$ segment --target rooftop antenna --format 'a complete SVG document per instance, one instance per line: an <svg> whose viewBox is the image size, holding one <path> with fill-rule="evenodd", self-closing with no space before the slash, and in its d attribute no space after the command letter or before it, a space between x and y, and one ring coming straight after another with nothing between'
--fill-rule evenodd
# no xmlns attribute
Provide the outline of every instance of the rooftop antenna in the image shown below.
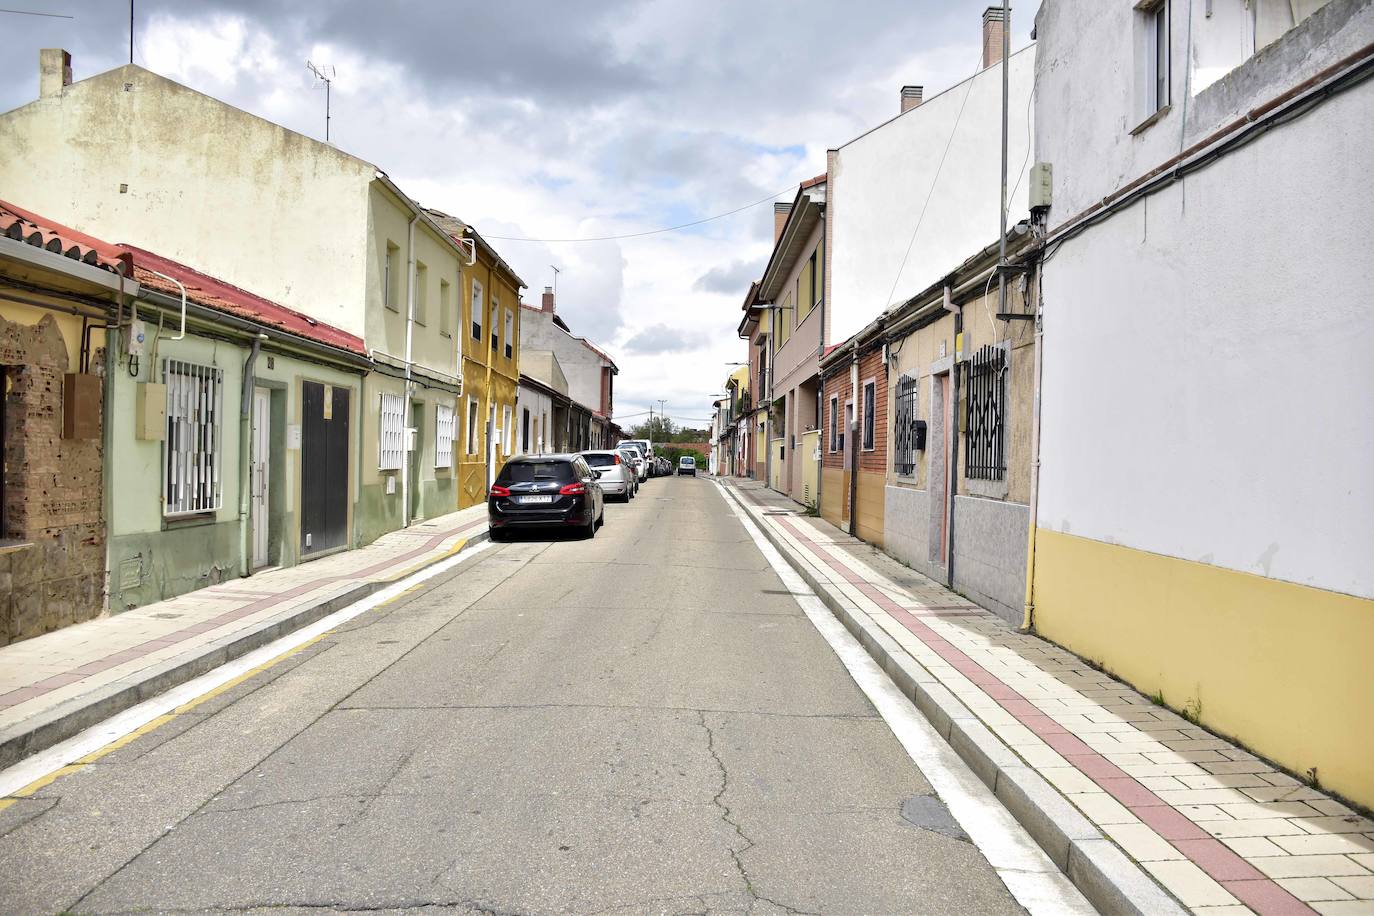
<svg viewBox="0 0 1374 916"><path fill-rule="evenodd" d="M554 273L553 282L553 292L555 296L555 300L556 302L558 275L562 272L555 266L550 264L550 266Z"/></svg>
<svg viewBox="0 0 1374 916"><path fill-rule="evenodd" d="M330 104L331 83L335 77L335 68L331 65L315 65L307 59L307 69L316 77L312 88L317 88L322 84L326 91L326 128L325 139L328 144L330 140L330 121L331 117Z"/></svg>

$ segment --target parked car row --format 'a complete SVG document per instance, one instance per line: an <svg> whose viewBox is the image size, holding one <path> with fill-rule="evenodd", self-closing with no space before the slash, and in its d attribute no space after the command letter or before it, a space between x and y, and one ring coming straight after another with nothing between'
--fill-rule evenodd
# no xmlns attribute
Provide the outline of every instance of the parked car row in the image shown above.
<svg viewBox="0 0 1374 916"><path fill-rule="evenodd" d="M672 463L652 455L652 445L646 440L625 440L612 449L589 450L577 453L514 457L503 466L489 492L488 511L490 535L493 541L503 541L512 530L539 528L572 528L590 539L604 522L604 504L607 497L616 497L627 503L637 496L640 488L650 477L672 475Z"/></svg>

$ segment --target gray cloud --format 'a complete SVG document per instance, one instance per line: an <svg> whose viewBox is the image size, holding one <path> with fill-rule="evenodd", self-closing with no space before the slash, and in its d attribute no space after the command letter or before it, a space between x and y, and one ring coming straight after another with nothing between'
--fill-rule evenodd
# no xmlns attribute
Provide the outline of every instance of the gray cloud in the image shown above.
<svg viewBox="0 0 1374 916"><path fill-rule="evenodd" d="M676 329L660 323L642 329L626 342L624 349L631 354L644 355L690 352L701 348L710 342L711 336L706 331Z"/></svg>
<svg viewBox="0 0 1374 916"><path fill-rule="evenodd" d="M727 264L714 266L698 277L693 286L693 290L731 295L735 295L742 299L751 282L759 278L766 263L766 259L751 261L738 260Z"/></svg>

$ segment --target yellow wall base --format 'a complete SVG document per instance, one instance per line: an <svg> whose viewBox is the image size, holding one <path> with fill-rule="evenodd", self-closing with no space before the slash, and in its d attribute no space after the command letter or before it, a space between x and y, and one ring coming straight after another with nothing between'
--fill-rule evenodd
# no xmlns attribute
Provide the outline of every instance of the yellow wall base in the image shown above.
<svg viewBox="0 0 1374 916"><path fill-rule="evenodd" d="M1040 529L1037 534L1034 586L1036 631L1095 663L1149 695L1161 690L1167 704L1177 709L1201 702L1201 723L1301 775L1316 766L1320 785L1369 808L1374 806L1374 601Z"/></svg>

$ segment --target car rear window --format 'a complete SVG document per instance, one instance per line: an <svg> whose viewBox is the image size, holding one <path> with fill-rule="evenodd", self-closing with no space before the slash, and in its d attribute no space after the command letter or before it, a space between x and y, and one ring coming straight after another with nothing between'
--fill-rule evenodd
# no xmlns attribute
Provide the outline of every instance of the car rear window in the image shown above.
<svg viewBox="0 0 1374 916"><path fill-rule="evenodd" d="M587 463L593 467L613 466L616 462L616 456L611 454L599 453L583 454L583 456Z"/></svg>
<svg viewBox="0 0 1374 916"><path fill-rule="evenodd" d="M506 463L497 479L503 483L526 483L538 481L553 481L566 482L573 481L575 477L571 462L564 460L550 460L546 461L514 461Z"/></svg>

